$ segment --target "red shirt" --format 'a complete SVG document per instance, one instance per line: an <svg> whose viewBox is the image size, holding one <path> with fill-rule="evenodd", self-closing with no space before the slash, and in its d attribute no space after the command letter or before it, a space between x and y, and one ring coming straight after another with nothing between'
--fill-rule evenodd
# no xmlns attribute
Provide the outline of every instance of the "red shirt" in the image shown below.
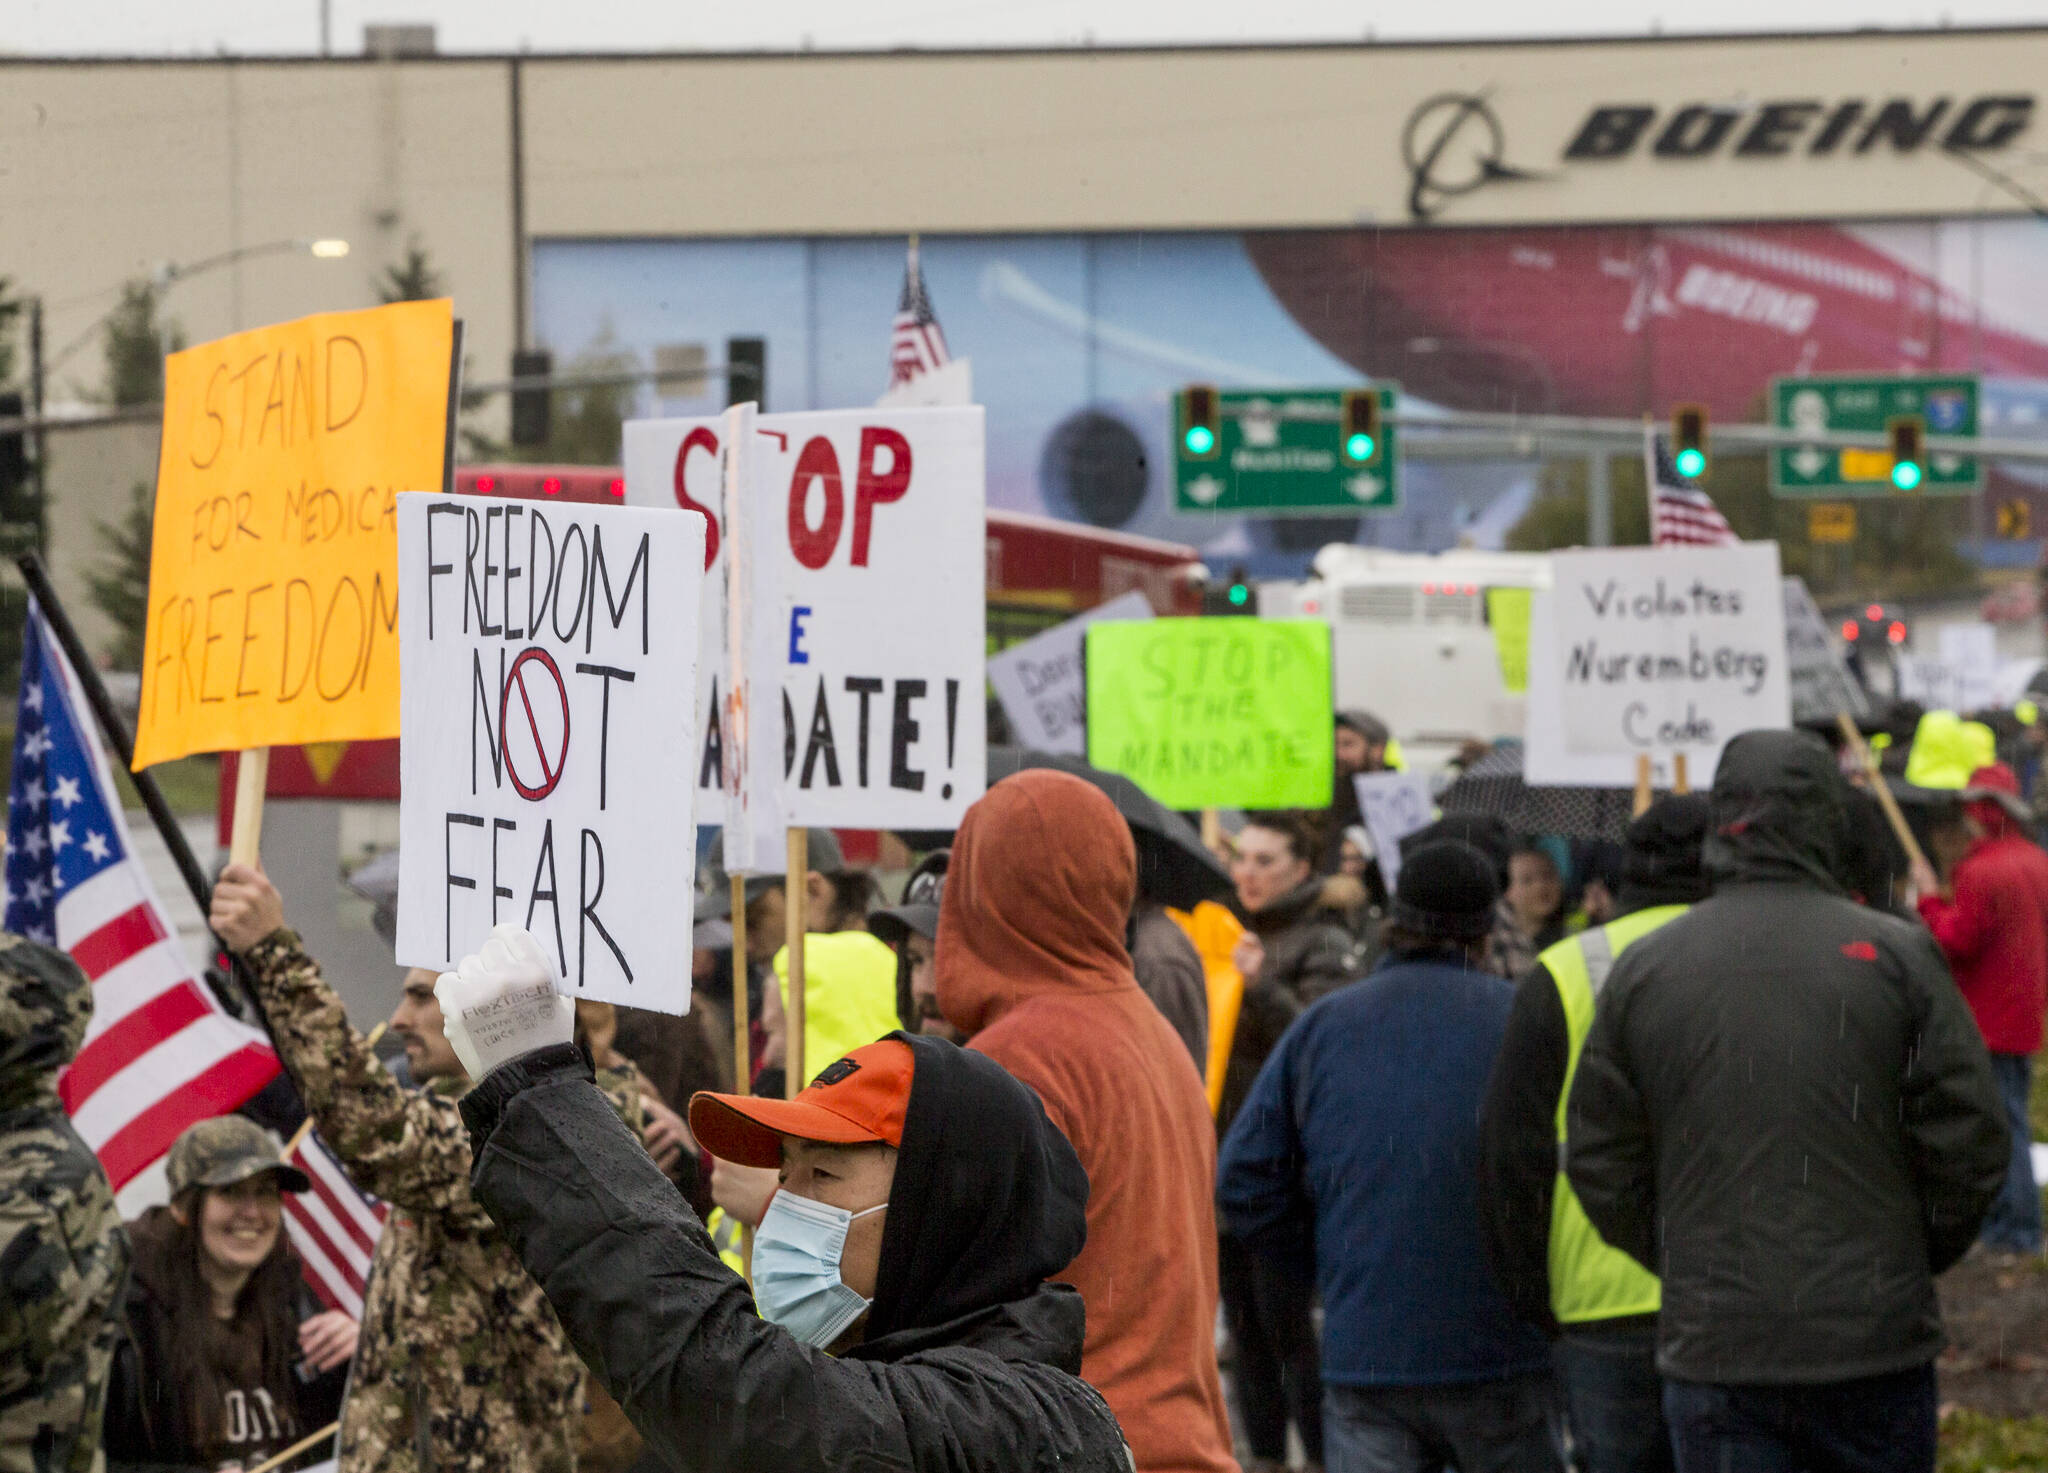
<svg viewBox="0 0 2048 1473"><path fill-rule="evenodd" d="M1919 911L1948 959L1960 988L1990 1051L2030 1056L2042 1046L2044 1013L2048 1013L2048 853L2002 822L1996 832L1978 841L1955 867L1952 899L1926 895L1919 900Z"/></svg>

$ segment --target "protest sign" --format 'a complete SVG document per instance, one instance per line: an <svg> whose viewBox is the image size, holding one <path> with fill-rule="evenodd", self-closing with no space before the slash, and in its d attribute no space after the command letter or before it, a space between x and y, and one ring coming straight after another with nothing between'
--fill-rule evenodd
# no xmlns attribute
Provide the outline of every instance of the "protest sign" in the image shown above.
<svg viewBox="0 0 2048 1473"><path fill-rule="evenodd" d="M740 525L722 525L717 559L733 558L746 597L727 606L751 609L749 744L760 742L750 770L780 776L778 822L794 826L952 828L985 785L985 508L982 410L966 408L865 410L758 416L733 471ZM711 507L711 457L732 452L723 420L637 422L626 427L628 504ZM699 781L715 784L733 754L725 700L713 701L705 679L704 708L722 712L716 748L708 731L697 762ZM730 640L721 640L717 675L729 683Z"/></svg>
<svg viewBox="0 0 2048 1473"><path fill-rule="evenodd" d="M987 675L1018 744L1033 750L1079 756L1085 753L1085 694L1083 686L1083 637L1087 626L1107 620L1150 620L1153 608L1144 594L1132 591L1029 638L989 658Z"/></svg>
<svg viewBox="0 0 2048 1473"><path fill-rule="evenodd" d="M1229 618L1172 618L1130 623L1099 623L1085 630L1088 761L1098 768L1127 775L1156 800L1174 809L1324 807L1331 801L1334 763L1330 625L1326 621Z"/></svg>
<svg viewBox="0 0 2048 1473"><path fill-rule="evenodd" d="M1670 758L1684 754L1693 786L1710 783L1723 745L1740 731L1789 725L1790 697L1782 583L1774 542L1729 547L1570 551L1553 555L1554 588L1532 599L1526 779L1536 785L1632 787L1638 756L1650 757L1659 782L1670 781Z"/></svg>
<svg viewBox="0 0 2048 1473"><path fill-rule="evenodd" d="M444 299L315 316L222 338L169 356L154 521L142 690L134 768L197 752L399 735L395 496L445 487L455 324Z"/></svg>
<svg viewBox="0 0 2048 1473"><path fill-rule="evenodd" d="M1869 700L1860 683L1851 677L1837 649L1833 635L1801 578L1786 577L1782 585L1793 721L1802 723L1831 722L1843 711L1860 722L1870 716Z"/></svg>
<svg viewBox="0 0 2048 1473"><path fill-rule="evenodd" d="M397 509L405 741L401 750L399 962L440 970L482 943L498 921L522 925L553 951L572 994L679 1014L688 1009L691 936L693 777L686 755L691 731L705 532L702 518L633 508L427 495L401 495Z"/></svg>
<svg viewBox="0 0 2048 1473"><path fill-rule="evenodd" d="M1527 687L1530 613L1532 590L1525 587L1494 587L1486 590L1487 619L1494 636L1504 689L1511 694L1524 694Z"/></svg>
<svg viewBox="0 0 2048 1473"><path fill-rule="evenodd" d="M1364 823L1372 842L1382 878L1389 893L1395 889L1401 864L1400 840L1428 826L1434 820L1434 807L1427 779L1418 774L1391 771L1356 775L1353 781Z"/></svg>

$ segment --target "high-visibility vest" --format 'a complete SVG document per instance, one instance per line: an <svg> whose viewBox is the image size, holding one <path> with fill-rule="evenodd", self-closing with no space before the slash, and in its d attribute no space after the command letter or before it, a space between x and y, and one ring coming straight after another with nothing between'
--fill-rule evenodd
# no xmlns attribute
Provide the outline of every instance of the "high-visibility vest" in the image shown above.
<svg viewBox="0 0 2048 1473"><path fill-rule="evenodd" d="M1593 1021L1596 1002L1617 957L1629 944L1685 913L1685 905L1650 907L1551 946L1538 958L1556 985L1565 1016L1568 1036L1567 1068L1554 1113L1559 1167L1553 1195L1548 1261L1552 1311L1559 1324L1575 1324L1658 1312L1661 1301L1660 1281L1628 1255L1606 1243L1587 1217L1565 1174L1568 1101L1585 1039Z"/></svg>

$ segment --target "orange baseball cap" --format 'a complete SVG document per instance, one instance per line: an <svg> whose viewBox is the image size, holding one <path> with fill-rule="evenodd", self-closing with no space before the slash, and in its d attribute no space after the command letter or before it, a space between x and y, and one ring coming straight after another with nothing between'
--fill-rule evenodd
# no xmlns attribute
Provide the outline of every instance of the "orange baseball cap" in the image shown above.
<svg viewBox="0 0 2048 1473"><path fill-rule="evenodd" d="M695 1138L716 1157L747 1166L776 1167L781 1164L781 1141L785 1137L836 1145L883 1143L900 1147L914 1070L914 1052L908 1043L887 1038L860 1048L824 1068L798 1096L788 1100L706 1092L695 1093L689 1104L689 1125Z"/></svg>

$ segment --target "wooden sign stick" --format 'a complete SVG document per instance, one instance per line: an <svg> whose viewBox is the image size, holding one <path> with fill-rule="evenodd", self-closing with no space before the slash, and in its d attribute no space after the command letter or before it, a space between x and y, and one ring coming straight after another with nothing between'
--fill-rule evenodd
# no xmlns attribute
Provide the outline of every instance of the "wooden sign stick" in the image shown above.
<svg viewBox="0 0 2048 1473"><path fill-rule="evenodd" d="M735 875L730 878L730 915L732 935L732 995L734 1062L734 1092L744 1096L751 1092L751 1062L749 1004L749 973L745 881L743 876Z"/></svg>
<svg viewBox="0 0 2048 1473"><path fill-rule="evenodd" d="M795 1098L807 1081L805 1070L805 947L808 858L808 830L792 826L787 830L786 903L787 991L784 1010L786 1023L785 1098Z"/></svg>
<svg viewBox="0 0 2048 1473"><path fill-rule="evenodd" d="M268 1473L335 1434L339 1425L337 1420L319 1431L309 1435L285 1450L257 1465L248 1473Z"/></svg>
<svg viewBox="0 0 2048 1473"><path fill-rule="evenodd" d="M1689 780L1688 757L1684 752L1675 752L1673 756L1673 781L1672 792L1677 795L1686 795L1692 791Z"/></svg>
<svg viewBox="0 0 2048 1473"><path fill-rule="evenodd" d="M1852 717L1845 711L1838 711L1837 717L1838 724L1859 766L1869 775L1870 787L1910 862L1925 866L1928 862L1881 773L1878 759L1865 742Z"/></svg>
<svg viewBox="0 0 2048 1473"><path fill-rule="evenodd" d="M1633 803L1633 815L1639 817L1649 808L1654 798L1652 760L1648 754L1639 754L1636 760L1636 778Z"/></svg>
<svg viewBox="0 0 2048 1473"><path fill-rule="evenodd" d="M260 843L270 752L268 746L244 750L239 754L236 792L231 831L229 862L260 868Z"/></svg>

